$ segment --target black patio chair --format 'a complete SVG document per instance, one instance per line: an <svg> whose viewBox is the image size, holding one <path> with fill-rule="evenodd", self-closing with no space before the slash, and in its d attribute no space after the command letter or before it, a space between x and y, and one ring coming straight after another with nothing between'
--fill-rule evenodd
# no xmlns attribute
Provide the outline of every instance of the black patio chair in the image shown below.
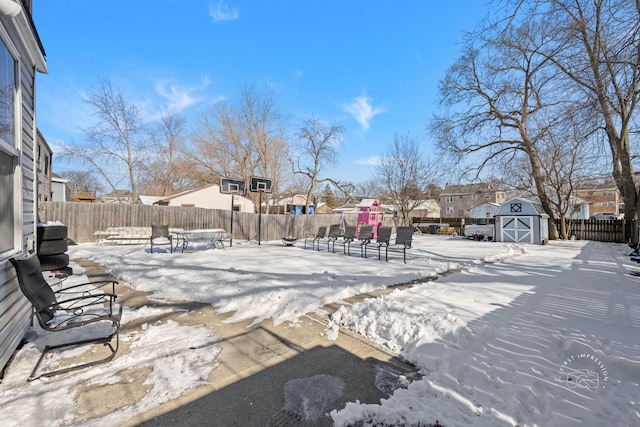
<svg viewBox="0 0 640 427"><path fill-rule="evenodd" d="M315 249L316 242L318 245L318 251L319 249L320 241L324 238L326 234L327 228L326 226L320 226L316 235L310 238L306 238L305 241L305 250L308 243L306 242L310 240L312 244L312 249Z"/></svg>
<svg viewBox="0 0 640 427"><path fill-rule="evenodd" d="M378 253L378 259L381 260L381 248L385 246L386 258L388 261L388 249L390 242L392 230L392 227L388 226L383 226L378 229L376 240L376 242Z"/></svg>
<svg viewBox="0 0 640 427"><path fill-rule="evenodd" d="M377 240L378 244L378 251L379 261L381 258L381 247L385 246L385 260L388 261L388 251L391 246L392 249L396 248L403 251L403 260L406 265L406 250L411 248L412 239L414 228L410 226L397 227L395 245L390 245L391 227L381 227L379 231Z"/></svg>
<svg viewBox="0 0 640 427"><path fill-rule="evenodd" d="M117 311L115 302L116 298L115 289L116 281L101 281L89 282L66 287L58 291L54 291L44 277L37 256L33 255L24 259L10 259L10 263L14 266L21 291L33 306L33 313L42 329L51 332L65 331L74 328L80 328L101 322L110 330L108 334L92 338L86 338L60 344L45 346L28 380L32 381L41 377L48 377L110 361L115 355L118 349L119 341L118 334L122 312L122 304ZM95 343L101 343L109 349L109 354L103 358L38 374L38 369L48 353L61 348L72 347ZM115 336L115 346L110 342ZM103 286L110 292L102 291ZM94 328L87 331L95 332Z"/></svg>
<svg viewBox="0 0 640 427"><path fill-rule="evenodd" d="M335 254L335 244L336 240L340 238L342 234L341 228L339 224L333 224L335 225L330 225L329 230L329 232L327 238L327 251L331 250L331 246L333 246L333 251Z"/></svg>
<svg viewBox="0 0 640 427"><path fill-rule="evenodd" d="M360 246L361 257L367 258L367 246L371 243L373 236L373 231L374 225L362 225L360 228L358 241Z"/></svg>
<svg viewBox="0 0 640 427"><path fill-rule="evenodd" d="M342 240L338 240L334 241L334 253L335 251L335 243L343 245L343 253L350 255L350 245L355 241L357 228L356 226L346 226L345 229L344 235L342 236Z"/></svg>
<svg viewBox="0 0 640 427"><path fill-rule="evenodd" d="M173 252L172 236L169 230L169 225L151 225L152 230L151 232L150 243L151 247L150 252L153 253L154 246L165 245L169 245L171 253ZM184 246L183 249L184 252Z"/></svg>

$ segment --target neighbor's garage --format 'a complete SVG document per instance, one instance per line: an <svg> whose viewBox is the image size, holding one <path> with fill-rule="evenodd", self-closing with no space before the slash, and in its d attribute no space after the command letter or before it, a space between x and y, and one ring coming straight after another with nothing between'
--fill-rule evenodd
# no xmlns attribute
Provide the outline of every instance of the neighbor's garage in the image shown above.
<svg viewBox="0 0 640 427"><path fill-rule="evenodd" d="M502 204L497 211L495 218L495 241L502 242L545 244L548 242L548 216L543 211L540 205L524 199L512 199Z"/></svg>

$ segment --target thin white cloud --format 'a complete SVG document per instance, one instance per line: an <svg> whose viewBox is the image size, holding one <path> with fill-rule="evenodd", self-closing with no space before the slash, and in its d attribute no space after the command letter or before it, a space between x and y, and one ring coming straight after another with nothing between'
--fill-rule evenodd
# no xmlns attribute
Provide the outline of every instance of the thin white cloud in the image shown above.
<svg viewBox="0 0 640 427"><path fill-rule="evenodd" d="M170 79L161 79L156 81L154 87L156 94L165 99L164 105L159 111L157 108L158 102L150 99L139 103L143 116L149 121L156 120L162 116L165 112L170 111L174 113L180 113L194 105L210 101L205 94L205 90L210 83L210 79L204 76L200 84L192 85L180 84ZM216 103L220 100L216 98Z"/></svg>
<svg viewBox="0 0 640 427"><path fill-rule="evenodd" d="M377 115L385 111L384 107L373 107L371 104L371 99L365 95L355 97L351 103L343 106L344 111L352 115L353 118L360 123L365 131L369 128L371 120Z"/></svg>
<svg viewBox="0 0 640 427"><path fill-rule="evenodd" d="M227 3L221 0L216 6L210 5L209 13L213 19L214 23L238 19L238 11L234 8L230 9Z"/></svg>
<svg viewBox="0 0 640 427"><path fill-rule="evenodd" d="M192 105L196 104L200 99L192 94L196 91L196 88L187 86L181 86L165 81L157 81L155 88L156 92L162 97L167 99L167 106L169 110L179 112L184 110Z"/></svg>

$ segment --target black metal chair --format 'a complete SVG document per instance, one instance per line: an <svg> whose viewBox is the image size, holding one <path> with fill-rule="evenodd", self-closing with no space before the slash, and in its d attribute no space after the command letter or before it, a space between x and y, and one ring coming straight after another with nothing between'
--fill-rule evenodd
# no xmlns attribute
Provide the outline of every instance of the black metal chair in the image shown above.
<svg viewBox="0 0 640 427"><path fill-rule="evenodd" d="M311 238L310 239L305 239L305 250L308 242L306 241L311 240L312 245L312 249L315 249L316 242L318 245L318 251L319 249L320 241L324 238L326 234L327 228L326 226L320 226L316 235Z"/></svg>
<svg viewBox="0 0 640 427"><path fill-rule="evenodd" d="M359 232L359 236L358 240L360 245L361 257L367 258L367 248L371 241L373 237L373 231L374 225L361 225Z"/></svg>
<svg viewBox="0 0 640 427"><path fill-rule="evenodd" d="M122 312L122 305L116 306L115 281L101 281L89 282L66 287L58 291L54 291L44 277L37 256L33 255L24 259L10 259L10 263L14 266L21 291L33 306L33 313L42 329L52 332L57 332L103 322L109 330L108 334L93 338L87 338L56 345L46 345L28 380L32 381L41 377L48 377L110 361L116 354L119 343L118 334ZM46 355L56 349L78 346L95 343L101 343L109 349L109 354L103 358L38 374L37 372ZM106 287L110 292L102 291L101 287ZM115 346L110 342L115 336Z"/></svg>
<svg viewBox="0 0 640 427"><path fill-rule="evenodd" d="M329 230L329 232L327 238L327 251L329 251L333 245L333 250L332 250L335 254L335 244L336 240L340 238L342 234L341 228L339 224L333 224L335 225L330 225Z"/></svg>
<svg viewBox="0 0 640 427"><path fill-rule="evenodd" d="M385 246L385 253L386 259L388 262L388 249L390 242L392 230L392 227L388 226L383 226L378 229L376 240L379 261L381 258L381 248Z"/></svg>
<svg viewBox="0 0 640 427"><path fill-rule="evenodd" d="M346 226L345 229L344 235L342 236L342 240L338 240L334 241L334 253L335 251L335 243L343 245L343 253L350 255L350 245L355 241L357 228L356 226Z"/></svg>
<svg viewBox="0 0 640 427"><path fill-rule="evenodd" d="M381 258L381 247L385 246L385 260L388 261L388 251L390 247L395 248L402 249L403 253L403 260L406 265L406 250L411 248L412 239L414 228L410 226L397 227L395 245L390 245L391 227L381 227L379 230L377 239L378 245L378 251L379 261Z"/></svg>
<svg viewBox="0 0 640 427"><path fill-rule="evenodd" d="M414 228L410 226L403 226L397 228L395 245L402 248L403 254L403 260L406 265L406 250L411 248L413 234L414 232Z"/></svg>
<svg viewBox="0 0 640 427"><path fill-rule="evenodd" d="M171 253L173 252L172 236L169 230L169 225L152 225L151 228L152 228L150 240L151 247L150 252L153 253L154 246L165 245L169 245ZM184 246L183 249L184 252Z"/></svg>

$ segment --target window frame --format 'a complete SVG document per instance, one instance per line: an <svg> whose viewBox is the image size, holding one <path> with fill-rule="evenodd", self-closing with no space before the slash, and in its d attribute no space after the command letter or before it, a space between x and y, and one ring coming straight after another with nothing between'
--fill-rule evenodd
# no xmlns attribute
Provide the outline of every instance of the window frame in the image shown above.
<svg viewBox="0 0 640 427"><path fill-rule="evenodd" d="M0 25L0 49L4 48L13 62L13 141L6 141L0 137L0 150L4 155L8 156L13 168L10 187L12 191L8 198L12 207L11 220L13 222L11 230L7 230L13 234L13 243L10 242L7 247L0 247L0 260L6 259L22 250L23 230L23 213L21 207L23 202L21 189L22 187L22 169L21 165L22 161L21 146L22 137L21 114L21 104L20 83L21 79L20 72L20 56L18 51L4 28Z"/></svg>

